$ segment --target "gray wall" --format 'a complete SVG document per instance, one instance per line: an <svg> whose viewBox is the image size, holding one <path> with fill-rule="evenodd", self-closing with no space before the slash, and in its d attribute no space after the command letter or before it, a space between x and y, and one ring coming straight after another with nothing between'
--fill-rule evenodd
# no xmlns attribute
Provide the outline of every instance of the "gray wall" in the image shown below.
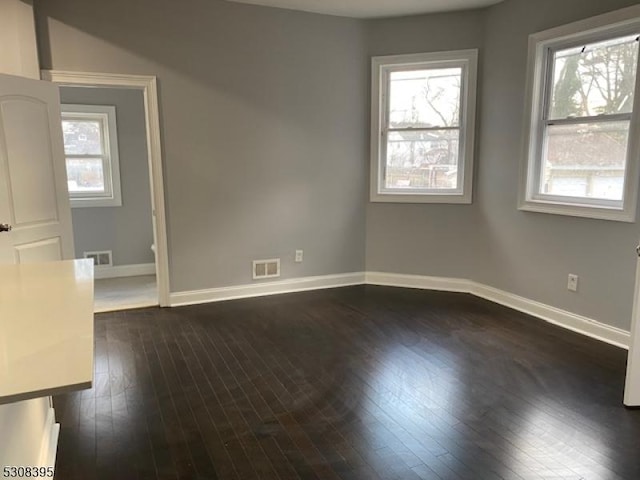
<svg viewBox="0 0 640 480"><path fill-rule="evenodd" d="M110 105L116 107L116 115L122 201L122 206L110 207L72 208L72 215L76 257L81 259L85 251L113 250L113 265L147 264L155 261L151 247L153 239L150 192L143 96L141 91L129 89L86 88L78 87L61 87L60 91L61 103L93 105Z"/></svg>
<svg viewBox="0 0 640 480"><path fill-rule="evenodd" d="M214 0L161 1L153 0L48 0L36 2L37 25L43 68L157 75L159 81L172 292L251 283L251 260L282 256L282 278L363 271L367 145L367 77L364 24L354 20L237 4ZM294 249L304 249L304 264L294 264Z"/></svg>
<svg viewBox="0 0 640 480"><path fill-rule="evenodd" d="M254 258L283 256L283 277L370 270L470 278L622 328L629 328L635 265L633 249L640 233L637 225L523 212L516 210L517 175L521 156L527 38L530 33L635 3L629 0L512 0L484 10L393 19L361 21L209 0L165 1L36 0L37 23L43 68L154 74L160 82L168 214L172 292L250 282L249 262ZM407 53L479 47L480 76L476 181L473 205L421 205L367 204L369 112L369 56ZM568 272L580 274L580 291L572 294L565 289ZM294 248L305 249L305 263L292 264Z"/></svg>
<svg viewBox="0 0 640 480"><path fill-rule="evenodd" d="M516 206L518 170L522 155L522 134L524 126L524 93L526 76L528 34L634 4L639 2L627 0L536 0L509 0L488 10L486 27L484 73L482 96L483 106L480 118L480 164L477 185L481 242L477 245L478 261L470 275L476 280L628 330L630 326L636 263L635 247L640 235L638 223L632 224L517 211ZM566 287L568 272L580 275L579 293L569 292Z"/></svg>
<svg viewBox="0 0 640 480"><path fill-rule="evenodd" d="M489 9L477 12L376 21L369 24L370 54L404 53L476 47L480 49L480 85L474 205L467 206L369 204L367 211L367 270L468 278L535 300L593 318L617 327L629 330L636 262L634 248L640 234L639 225L517 211L518 170L522 157L522 142L528 37L531 33L637 3L629 0L508 0ZM579 293L569 292L566 287L568 272L580 275Z"/></svg>
<svg viewBox="0 0 640 480"><path fill-rule="evenodd" d="M475 232L478 219L478 203L467 205L405 204L369 203L367 209L367 230L366 253L367 270L375 271L468 278L470 263L474 261L474 252L470 250L470 232ZM440 51L475 48L480 49L479 68L479 78L482 79L484 11L478 10L456 13L418 16L392 19L375 20L368 23L368 40L369 56Z"/></svg>

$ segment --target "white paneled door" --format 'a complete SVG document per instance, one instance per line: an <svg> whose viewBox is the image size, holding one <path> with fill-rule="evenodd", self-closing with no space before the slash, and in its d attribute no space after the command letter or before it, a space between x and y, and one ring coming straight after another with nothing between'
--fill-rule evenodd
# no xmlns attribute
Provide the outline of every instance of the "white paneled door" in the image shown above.
<svg viewBox="0 0 640 480"><path fill-rule="evenodd" d="M58 89L53 83L0 74L0 231L0 264L43 262L74 258L71 217L66 180L66 172L60 116L60 105Z"/></svg>
<svg viewBox="0 0 640 480"><path fill-rule="evenodd" d="M640 406L640 245L638 245L637 250L638 257L636 271L635 295L632 315L630 348L628 356L626 382L625 386L624 405L631 407L636 407Z"/></svg>

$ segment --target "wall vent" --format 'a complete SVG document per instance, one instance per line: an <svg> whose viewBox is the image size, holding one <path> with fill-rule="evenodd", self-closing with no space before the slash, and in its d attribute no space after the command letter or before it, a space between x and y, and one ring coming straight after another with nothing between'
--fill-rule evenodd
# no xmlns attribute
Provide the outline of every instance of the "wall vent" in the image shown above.
<svg viewBox="0 0 640 480"><path fill-rule="evenodd" d="M95 251L93 252L83 252L84 258L93 259L94 265L97 266L113 266L112 259L112 251Z"/></svg>
<svg viewBox="0 0 640 480"><path fill-rule="evenodd" d="M259 279L279 277L280 275L280 260L278 257L277 259L257 260L253 261L253 280Z"/></svg>

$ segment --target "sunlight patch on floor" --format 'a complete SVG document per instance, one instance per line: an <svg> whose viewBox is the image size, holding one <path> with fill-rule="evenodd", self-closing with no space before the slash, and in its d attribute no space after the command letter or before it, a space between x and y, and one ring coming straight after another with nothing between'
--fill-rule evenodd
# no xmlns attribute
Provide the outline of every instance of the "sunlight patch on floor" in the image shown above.
<svg viewBox="0 0 640 480"><path fill-rule="evenodd" d="M123 277L119 278L99 279L95 279L94 306L94 312L96 313L145 307L158 305L158 299L156 275L145 275L143 276Z"/></svg>

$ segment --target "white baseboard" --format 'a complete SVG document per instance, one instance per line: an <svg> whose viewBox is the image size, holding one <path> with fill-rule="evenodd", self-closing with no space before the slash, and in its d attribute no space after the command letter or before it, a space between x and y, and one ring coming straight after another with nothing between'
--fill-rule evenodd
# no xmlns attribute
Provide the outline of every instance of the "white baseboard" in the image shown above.
<svg viewBox="0 0 640 480"><path fill-rule="evenodd" d="M364 272L320 276L304 277L277 281L217 288L202 290L170 293L170 306L181 306L252 297L298 292L313 290L349 286L363 284L365 280Z"/></svg>
<svg viewBox="0 0 640 480"><path fill-rule="evenodd" d="M562 327L628 350L630 343L630 332L608 325L590 318L504 291L474 282L470 282L470 293L477 296L533 316Z"/></svg>
<svg viewBox="0 0 640 480"><path fill-rule="evenodd" d="M94 278L99 279L114 278L147 275L152 275L156 273L155 263L150 263L148 264L134 264L126 265L104 266L96 266L94 269Z"/></svg>
<svg viewBox="0 0 640 480"><path fill-rule="evenodd" d="M630 339L630 332L610 326L590 318L532 300L492 287L466 279L377 272L357 272L345 274L298 278L280 281L174 293L170 294L170 306L180 306L260 296L364 284L465 293L471 294L533 316L562 327L622 348L629 349Z"/></svg>
<svg viewBox="0 0 640 480"><path fill-rule="evenodd" d="M55 466L56 455L60 428L60 424L55 422L55 414L53 408L49 408L45 421L44 432L39 457L39 466Z"/></svg>
<svg viewBox="0 0 640 480"><path fill-rule="evenodd" d="M441 291L468 293L533 316L562 327L622 348L629 349L630 339L630 332L607 325L596 320L532 300L492 287L466 279L383 273L377 272L366 272L366 284L391 286Z"/></svg>
<svg viewBox="0 0 640 480"><path fill-rule="evenodd" d="M375 285L423 289L427 290L469 293L469 280L457 278L436 277L376 272L366 272L365 276L366 284Z"/></svg>

